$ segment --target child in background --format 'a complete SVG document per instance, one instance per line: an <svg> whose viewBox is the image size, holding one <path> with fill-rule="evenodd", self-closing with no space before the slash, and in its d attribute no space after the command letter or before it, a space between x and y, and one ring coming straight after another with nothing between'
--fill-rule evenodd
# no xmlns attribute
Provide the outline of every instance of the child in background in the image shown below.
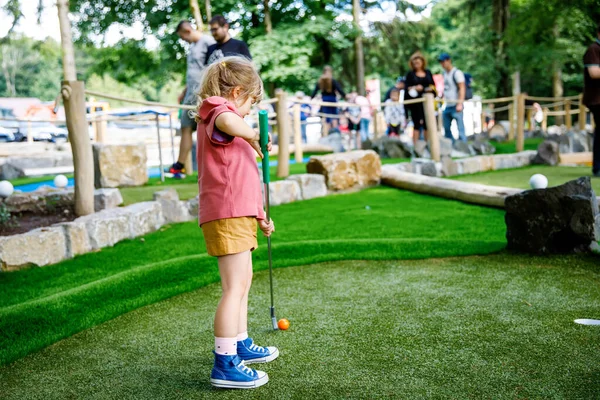
<svg viewBox="0 0 600 400"><path fill-rule="evenodd" d="M259 144L260 136L244 122L243 118L262 97L262 82L251 62L242 57L227 57L212 64L205 69L199 95L203 100L199 108L197 139L198 147L199 221L206 243L208 254L217 258L223 292L217 308L214 323L215 345L215 359L210 380L213 386L225 388L254 388L268 383L268 374L248 368L245 364L270 362L279 356L278 348L273 347L261 347L254 344L247 332L247 317L248 297L253 273L251 252L257 248L257 224L265 236L270 236L274 229L274 222L265 220L259 174L256 162L256 153L263 157Z"/></svg>
<svg viewBox="0 0 600 400"><path fill-rule="evenodd" d="M397 88L393 88L390 93L390 98L385 101L384 112L385 119L388 125L388 135L391 136L396 136L396 137L400 135L401 128L405 123L405 113L403 104L399 103L400 97L400 92Z"/></svg>

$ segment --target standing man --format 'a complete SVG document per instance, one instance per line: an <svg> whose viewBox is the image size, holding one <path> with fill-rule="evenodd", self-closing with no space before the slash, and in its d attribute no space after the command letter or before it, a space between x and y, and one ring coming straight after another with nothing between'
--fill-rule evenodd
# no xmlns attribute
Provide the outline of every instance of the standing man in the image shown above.
<svg viewBox="0 0 600 400"><path fill-rule="evenodd" d="M447 53L442 53L438 59L444 71L443 75L444 81L444 98L448 101L456 101L458 102L446 103L443 113L443 121L445 137L449 138L454 142L455 140L452 134L451 129L452 119L456 120L459 134L459 139L465 142L467 141L465 131L463 117L463 103L465 99L466 89L464 73L452 65L451 56Z"/></svg>
<svg viewBox="0 0 600 400"><path fill-rule="evenodd" d="M595 125L593 148L593 175L600 178L600 24L598 24L596 34L597 34L596 41L588 47L583 59L584 63L584 85L583 102L590 110L593 116Z"/></svg>
<svg viewBox="0 0 600 400"><path fill-rule="evenodd" d="M217 15L210 20L210 31L216 43L210 46L207 51L205 64L209 65L218 60L227 56L242 56L252 60L247 44L243 41L231 38L229 31L229 24L223 16Z"/></svg>
<svg viewBox="0 0 600 400"><path fill-rule="evenodd" d="M178 102L187 105L198 105L197 93L199 89L202 72L205 66L206 54L210 45L214 44L215 40L211 37L202 33L194 28L189 21L184 20L177 25L176 34L183 40L190 44L187 60L186 86L178 97ZM185 170L184 164L187 157L192 148L192 132L196 131L197 125L194 119L189 116L188 110L183 110L181 117L181 139L178 160L166 171L177 177L181 177Z"/></svg>

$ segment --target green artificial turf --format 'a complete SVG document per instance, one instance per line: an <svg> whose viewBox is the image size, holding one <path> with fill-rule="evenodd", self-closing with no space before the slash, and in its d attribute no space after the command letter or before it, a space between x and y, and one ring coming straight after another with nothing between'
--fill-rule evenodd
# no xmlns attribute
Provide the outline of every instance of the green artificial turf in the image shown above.
<svg viewBox="0 0 600 400"><path fill-rule="evenodd" d="M0 364L12 361L64 338L139 307L216 282L218 278L215 259L207 256L201 232L194 221L165 227L141 239L125 241L96 253L86 254L53 266L35 268L0 274ZM331 196L273 207L272 214L277 230L273 238L273 252L276 268L327 261L357 259L379 260L394 259L413 259L491 253L505 247L505 232L503 212L497 209L485 208L384 187L379 187L356 193ZM254 254L255 270L267 268L265 239L260 236L259 247Z"/></svg>
<svg viewBox="0 0 600 400"><path fill-rule="evenodd" d="M264 387L249 391L213 389L209 383L213 343L212 321L221 288L216 284L142 308L85 331L0 369L2 399L130 399L339 399L594 399L599 394L600 329L573 323L573 319L600 317L600 267L597 258L579 256L559 257L535 257L500 254L494 256L403 261L350 261L311 265L274 271L276 316L291 320L290 330L274 332L269 327L269 281L267 272L256 273L250 297L249 332L258 344L278 346L282 355L271 363L251 365L268 373L271 381Z"/></svg>
<svg viewBox="0 0 600 400"><path fill-rule="evenodd" d="M523 168L502 170L452 177L452 179L468 182L473 182L490 185L526 189L530 189L529 180L533 174L544 174L548 179L549 183L549 187L560 185L571 180L577 179L583 176L591 176L591 167L569 167L537 165L538 166L528 166ZM600 179L591 177L591 180L593 188L597 195L600 195Z"/></svg>
<svg viewBox="0 0 600 400"><path fill-rule="evenodd" d="M502 143L495 142L491 144L496 148L496 154L503 154L516 153L516 144L515 140L510 142L500 142ZM537 150L538 146L545 140L542 138L528 138L530 139L525 139L524 144L524 150Z"/></svg>

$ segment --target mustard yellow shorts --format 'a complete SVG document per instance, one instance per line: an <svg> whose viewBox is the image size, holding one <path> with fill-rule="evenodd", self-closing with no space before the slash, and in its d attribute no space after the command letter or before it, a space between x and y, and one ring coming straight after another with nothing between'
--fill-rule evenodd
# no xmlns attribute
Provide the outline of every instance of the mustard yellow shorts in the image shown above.
<svg viewBox="0 0 600 400"><path fill-rule="evenodd" d="M238 218L231 218L215 220L202 224L201 227L207 247L207 251L209 255L217 257L231 254L235 254L249 250L252 251L258 247L257 240L257 220L253 217L240 217Z"/></svg>

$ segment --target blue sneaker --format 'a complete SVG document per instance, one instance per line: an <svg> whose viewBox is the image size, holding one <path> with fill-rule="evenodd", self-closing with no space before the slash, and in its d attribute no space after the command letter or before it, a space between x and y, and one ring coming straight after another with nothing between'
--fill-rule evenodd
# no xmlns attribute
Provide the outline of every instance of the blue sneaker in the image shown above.
<svg viewBox="0 0 600 400"><path fill-rule="evenodd" d="M221 388L240 389L249 389L256 388L265 384L268 382L268 375L262 371L257 371L250 368L246 367L244 361L240 359L237 355L223 355L215 354L215 360L211 375L210 381L213 386Z"/></svg>
<svg viewBox="0 0 600 400"><path fill-rule="evenodd" d="M243 360L245 364L258 363L264 363L269 362L275 359L279 356L279 350L275 347L263 347L255 345L251 338L246 338L245 340L237 342L237 350L239 358Z"/></svg>

